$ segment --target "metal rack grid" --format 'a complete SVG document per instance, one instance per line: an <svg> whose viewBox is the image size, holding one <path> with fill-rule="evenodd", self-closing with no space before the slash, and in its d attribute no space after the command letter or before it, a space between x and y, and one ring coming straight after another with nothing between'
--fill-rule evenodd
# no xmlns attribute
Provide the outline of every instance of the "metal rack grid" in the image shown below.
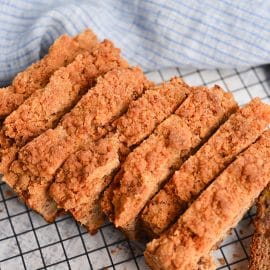
<svg viewBox="0 0 270 270"><path fill-rule="evenodd" d="M0 188L0 270L43 269L55 269L59 270L66 269L95 269L115 269L119 270L148 269L143 258L143 245L138 243L129 241L109 223L105 224L96 235L91 236L68 215L60 217L52 224L48 224L38 215L25 206L5 184L1 181ZM247 103L251 98L258 96L265 102L270 104L270 66L228 70L182 70L174 68L147 73L148 77L157 83L167 80L174 76L182 76L186 82L192 85L199 85L203 84L209 86L216 84L233 93L240 105ZM238 225L223 242L218 250L214 252L216 262L219 270L227 269L234 270L247 269L250 240L253 232L252 219L255 213L254 206L245 216Z"/></svg>

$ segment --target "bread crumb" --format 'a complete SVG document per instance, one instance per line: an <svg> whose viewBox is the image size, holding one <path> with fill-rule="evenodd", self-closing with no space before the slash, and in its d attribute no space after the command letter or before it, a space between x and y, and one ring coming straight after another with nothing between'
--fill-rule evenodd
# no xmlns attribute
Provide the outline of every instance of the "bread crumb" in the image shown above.
<svg viewBox="0 0 270 270"><path fill-rule="evenodd" d="M225 262L224 258L218 258L218 260L221 265L225 265L226 262Z"/></svg>
<svg viewBox="0 0 270 270"><path fill-rule="evenodd" d="M10 190L9 190L5 191L5 193L6 197L10 197L14 196L14 193Z"/></svg>
<svg viewBox="0 0 270 270"><path fill-rule="evenodd" d="M241 256L239 253L233 253L233 258L239 259Z"/></svg>
<svg viewBox="0 0 270 270"><path fill-rule="evenodd" d="M120 246L117 247L111 250L111 252L112 254L116 254L120 251L124 249Z"/></svg>

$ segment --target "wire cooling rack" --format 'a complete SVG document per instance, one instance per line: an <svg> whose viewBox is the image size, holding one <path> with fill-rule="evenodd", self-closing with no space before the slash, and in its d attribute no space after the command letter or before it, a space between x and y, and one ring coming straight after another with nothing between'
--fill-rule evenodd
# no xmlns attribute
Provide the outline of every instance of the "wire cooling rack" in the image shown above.
<svg viewBox="0 0 270 270"><path fill-rule="evenodd" d="M143 245L138 243L129 241L109 223L105 224L96 235L91 236L68 215L58 218L54 224L48 224L38 215L25 206L7 186L2 182L0 186L0 270L10 270L55 269L59 270L66 269L78 270L99 269L115 269L119 270L148 269L143 258ZM251 98L258 96L265 102L270 104L270 66L254 67L247 69L225 70L181 70L174 68L148 73L148 77L157 83L167 80L174 76L182 76L190 85L199 85L203 84L209 86L216 84L233 93L240 105L247 103ZM223 242L214 254L218 269L244 270L248 269L249 246L253 230L252 221L255 211L254 206L244 217L238 225Z"/></svg>

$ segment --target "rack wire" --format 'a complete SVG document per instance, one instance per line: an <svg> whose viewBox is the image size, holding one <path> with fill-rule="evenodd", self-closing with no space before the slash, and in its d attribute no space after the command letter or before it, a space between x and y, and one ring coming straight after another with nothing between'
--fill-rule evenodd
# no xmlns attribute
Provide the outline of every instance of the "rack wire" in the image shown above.
<svg viewBox="0 0 270 270"><path fill-rule="evenodd" d="M85 229L78 224L68 215L59 217L54 223L48 224L37 214L24 205L8 187L5 183L0 181L0 269L3 270L64 269L80 270L113 269L119 270L148 269L143 258L143 244L129 241L117 230L110 223L106 223L94 236L89 235ZM244 105L251 99L257 96L270 105L270 66L237 69L201 70L182 70L174 68L147 73L148 78L158 83L167 80L174 76L181 76L188 83L192 85L202 85L212 86L216 83L226 90L232 92L240 105ZM236 270L247 269L249 253L249 246L253 230L252 220L255 214L254 206L243 218L236 228L228 236L214 253L215 259L219 270Z"/></svg>

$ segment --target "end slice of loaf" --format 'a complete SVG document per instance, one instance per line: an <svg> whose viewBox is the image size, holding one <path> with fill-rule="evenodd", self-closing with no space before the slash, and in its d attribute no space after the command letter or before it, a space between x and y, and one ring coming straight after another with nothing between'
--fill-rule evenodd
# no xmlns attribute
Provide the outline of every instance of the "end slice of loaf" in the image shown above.
<svg viewBox="0 0 270 270"><path fill-rule="evenodd" d="M270 269L270 185L269 184L265 190L262 193L257 203L257 212L255 222L255 231L252 240L250 251L250 261L249 270L266 270Z"/></svg>
<svg viewBox="0 0 270 270"><path fill-rule="evenodd" d="M25 70L19 73L14 79L11 85L5 88L2 88L0 92L0 118L4 118L8 115L20 105L32 94L37 90L44 87L48 82L52 74L61 67L71 63L77 55L86 50L91 51L92 49L98 42L96 35L89 29L88 29L73 38L66 35L63 35L56 40L50 48L48 53L45 57L33 64Z"/></svg>

